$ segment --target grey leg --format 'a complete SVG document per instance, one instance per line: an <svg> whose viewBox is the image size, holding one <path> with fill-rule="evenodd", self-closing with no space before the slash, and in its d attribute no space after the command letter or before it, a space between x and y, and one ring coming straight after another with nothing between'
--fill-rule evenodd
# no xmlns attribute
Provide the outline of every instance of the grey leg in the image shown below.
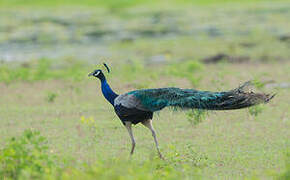
<svg viewBox="0 0 290 180"><path fill-rule="evenodd" d="M154 139L156 147L157 150L160 158L163 159L164 159L159 149L159 147L155 131L152 124L152 120L150 119L148 120L147 120L141 123L148 128L149 128L152 133L152 135Z"/></svg>
<svg viewBox="0 0 290 180"><path fill-rule="evenodd" d="M125 124L126 129L127 129L131 139L132 145L131 151L130 154L133 155L135 147L135 143L136 145L132 130L132 123L128 121L126 121Z"/></svg>

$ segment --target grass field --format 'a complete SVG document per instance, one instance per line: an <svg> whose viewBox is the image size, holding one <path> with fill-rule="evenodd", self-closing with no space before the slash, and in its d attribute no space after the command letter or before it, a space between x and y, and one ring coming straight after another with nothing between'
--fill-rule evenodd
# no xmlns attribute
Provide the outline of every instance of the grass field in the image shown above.
<svg viewBox="0 0 290 180"><path fill-rule="evenodd" d="M289 111L290 93L289 88L290 76L289 25L288 21L290 4L286 1L210 1L170 1L163 10L158 9L158 3L151 1L120 1L116 4L112 1L105 2L85 0L81 5L79 1L40 1L0 0L0 88L0 179L202 179L288 179L290 170L290 128ZM98 80L86 77L88 73L102 66L96 65L105 61L111 66L112 73L107 75L112 88L119 94L136 89L174 86L184 88L215 91L230 90L249 80L253 80L255 92L277 93L276 97L268 104L236 111L207 112L199 118L191 112L175 111L167 109L155 114L153 121L165 161L159 160L153 142L151 133L141 125L136 125L133 130L136 137L136 152L130 159L129 152L131 144L127 132L109 104L103 97ZM65 13L62 8L71 10Z"/></svg>

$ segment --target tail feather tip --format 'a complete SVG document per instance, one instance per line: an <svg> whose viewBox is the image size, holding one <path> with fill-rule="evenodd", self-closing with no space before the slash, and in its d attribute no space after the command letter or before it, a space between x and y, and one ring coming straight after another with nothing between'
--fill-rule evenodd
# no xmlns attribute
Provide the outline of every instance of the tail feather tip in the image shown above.
<svg viewBox="0 0 290 180"><path fill-rule="evenodd" d="M272 94L267 94L266 96L268 97L265 99L265 103L267 103L276 96L276 93Z"/></svg>

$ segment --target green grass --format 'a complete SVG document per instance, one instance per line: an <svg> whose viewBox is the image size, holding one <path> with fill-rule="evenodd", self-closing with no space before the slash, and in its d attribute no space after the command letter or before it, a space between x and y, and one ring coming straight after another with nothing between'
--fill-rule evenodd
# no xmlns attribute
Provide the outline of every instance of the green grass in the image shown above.
<svg viewBox="0 0 290 180"><path fill-rule="evenodd" d="M34 130L26 130L21 137L12 138L0 152L0 174L1 178L10 179L86 179L121 179L170 179L183 178L184 176L181 171L187 167L184 166L173 165L167 162L155 159L151 159L150 161L140 162L136 162L123 158L116 158L109 160L104 160L99 157L97 163L92 165L83 165L82 169L73 167L69 164L70 160L55 156L49 149L47 145L47 140L45 137L41 136L39 132ZM192 177L198 178L199 176L197 172ZM57 162L62 164L61 166L57 164Z"/></svg>
<svg viewBox="0 0 290 180"><path fill-rule="evenodd" d="M147 5L152 5L169 4L167 3L174 5L206 5L215 4L236 3L251 3L268 2L265 0L212 0L180 0L182 1L174 0L170 0L165 2L161 1L145 0L137 0L133 1L129 0L109 0L105 1L99 0L85 0L81 1L77 0L52 0L48 1L48 0L43 1L33 0L0 0L0 5L5 6L11 6L15 7L28 6L61 6L65 5L74 6L90 6L99 7L97 6L106 7L110 7L110 8L114 7L119 8L130 7L138 5L138 6Z"/></svg>
<svg viewBox="0 0 290 180"><path fill-rule="evenodd" d="M289 89L266 89L261 87L264 92L278 92L277 96L257 113L255 109L251 111L243 110L224 112L206 113L201 122L195 119L193 127L187 113L175 111L165 110L155 115L154 122L160 143L161 149L167 161L158 160L150 132L139 124L133 129L137 140L136 152L130 161L129 155L130 141L127 133L120 121L114 114L112 108L104 99L100 91L99 81L87 77L88 72L94 69L85 64L75 69L78 75L70 77L74 72L68 64L64 69L48 66L43 71L48 73L40 79L35 78L27 80L17 78L9 83L1 83L0 109L1 127L0 125L1 148L7 147L7 140L13 136L20 136L25 129L34 129L40 131L42 136L47 137L48 155L60 157L55 161L57 169L52 169L46 173L38 173L39 176L58 177L62 179L69 179L73 176L79 178L92 179L97 176L104 179L117 178L158 179L162 178L167 179L202 177L204 179L239 179L255 177L264 179L278 176L277 173L283 173L285 168L285 152L290 145L289 138ZM277 63L269 64L260 64L258 70L250 64L226 64L208 65L202 69L198 69L191 75L203 77L195 88L207 90L226 90L237 87L241 82L258 77L265 72L269 72L261 80L274 78L279 82L287 82L290 78L284 75L289 73L289 63L282 65ZM180 71L181 76L168 74L168 69L172 71L171 65L154 68L146 66L139 66L138 71L134 71L136 67L126 64L123 69L112 66L112 74L108 77L113 89L120 93L135 89L134 85L140 82L139 78L147 81L146 87L150 88L171 86L174 81L175 86L187 88L193 87L191 81L183 76L186 69ZM177 68L187 67L188 62L181 63ZM57 78L56 73L65 74L64 78ZM136 79L128 79L129 73L133 73ZM155 72L155 79L151 77L151 72ZM27 170L23 169L27 176L31 175ZM216 74L223 74L223 80Z"/></svg>

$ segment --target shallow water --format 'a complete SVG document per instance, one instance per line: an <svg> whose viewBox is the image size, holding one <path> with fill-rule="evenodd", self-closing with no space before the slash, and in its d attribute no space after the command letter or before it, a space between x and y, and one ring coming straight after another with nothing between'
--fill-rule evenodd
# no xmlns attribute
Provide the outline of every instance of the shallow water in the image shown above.
<svg viewBox="0 0 290 180"><path fill-rule="evenodd" d="M276 42L286 50L289 46L289 41L281 41L281 37L290 35L290 26L288 21L290 18L290 11L286 10L290 5L280 4L253 7L229 8L231 7L209 8L199 8L191 7L184 9L173 8L169 10L129 9L129 10L113 14L106 11L93 11L92 9L67 11L56 11L54 14L47 10L39 11L24 10L20 11L14 10L2 10L0 14L0 60L5 61L23 61L32 59L47 58L51 58L55 59L65 57L74 57L79 59L92 60L96 58L108 58L113 56L120 57L138 57L139 55L134 48L144 41L160 42L164 42L164 49L172 49L165 44L169 40L173 41L183 39L188 39L204 41L203 46L218 46L218 43L228 43L227 49L222 49L218 52L235 53L231 48L233 42L243 42L243 48L261 47L262 51L268 51L262 46L270 39ZM157 53L150 53L150 50L141 47L140 49L148 52L141 54L142 58L149 59L154 59L164 56L164 50ZM182 47L189 50L199 48L198 45L189 45ZM282 59L289 59L289 55L286 51L282 53L279 53ZM204 57L214 54L213 52L208 51L200 55ZM120 44L126 46L125 50L121 48L114 48ZM273 57L277 54L272 54L268 52L267 56ZM186 58L191 56L185 54L181 59ZM212 45L215 40L217 45ZM252 37L258 37L256 40Z"/></svg>

